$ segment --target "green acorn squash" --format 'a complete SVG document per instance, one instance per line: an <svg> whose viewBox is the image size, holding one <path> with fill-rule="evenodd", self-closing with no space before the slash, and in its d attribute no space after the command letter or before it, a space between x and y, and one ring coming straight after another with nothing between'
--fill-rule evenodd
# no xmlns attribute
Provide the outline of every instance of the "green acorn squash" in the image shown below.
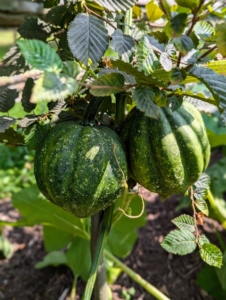
<svg viewBox="0 0 226 300"><path fill-rule="evenodd" d="M67 122L58 124L50 130L48 134L38 148L35 157L34 170L38 187L45 197L57 205L79 217L87 217L92 215L112 204L123 191L124 183L124 176L127 177L127 166L125 153L118 135L113 131L108 128L99 125L93 126L86 126L73 122Z"/></svg>
<svg viewBox="0 0 226 300"><path fill-rule="evenodd" d="M202 118L200 113L191 103L184 101L181 107L177 110L173 112L167 107L161 108L158 119L148 117L142 112L135 108L128 114L125 124L122 130L121 135L127 149L130 169L132 176L137 182L150 191L158 193L162 199L164 199L175 193L185 192L199 177L203 172L208 164L210 156L210 147Z"/></svg>

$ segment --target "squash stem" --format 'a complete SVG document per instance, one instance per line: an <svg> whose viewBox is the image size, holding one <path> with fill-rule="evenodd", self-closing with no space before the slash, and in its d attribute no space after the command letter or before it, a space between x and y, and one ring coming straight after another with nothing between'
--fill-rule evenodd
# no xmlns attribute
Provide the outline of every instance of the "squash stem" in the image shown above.
<svg viewBox="0 0 226 300"><path fill-rule="evenodd" d="M117 133L120 132L121 129L123 125L125 118L126 102L126 98L124 94L122 93L116 95L116 106L115 123L115 130Z"/></svg>
<svg viewBox="0 0 226 300"><path fill-rule="evenodd" d="M102 221L100 226L100 230L99 235L97 241L96 247L91 268L85 290L83 295L82 300L90 300L92 295L93 289L95 282L99 265L101 260L106 240L111 227L113 211L114 209L114 205L111 205L104 211Z"/></svg>
<svg viewBox="0 0 226 300"><path fill-rule="evenodd" d="M159 290L136 273L119 260L113 255L108 251L105 248L104 253L106 257L107 258L113 262L119 267L129 276L136 282L141 286L149 293L155 297L156 299L163 300L171 300L166 296Z"/></svg>
<svg viewBox="0 0 226 300"><path fill-rule="evenodd" d="M99 97L100 98L92 97L85 111L82 122L82 125L87 126L91 126L95 125L95 117L98 111L98 110L103 98Z"/></svg>

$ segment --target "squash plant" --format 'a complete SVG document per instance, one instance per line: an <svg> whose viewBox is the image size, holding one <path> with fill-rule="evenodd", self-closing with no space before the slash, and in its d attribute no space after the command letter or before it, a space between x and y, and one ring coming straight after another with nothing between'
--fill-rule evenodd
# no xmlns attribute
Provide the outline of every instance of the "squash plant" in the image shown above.
<svg viewBox="0 0 226 300"><path fill-rule="evenodd" d="M182 215L172 221L179 228L169 233L161 244L163 248L172 253L182 255L190 253L198 247L202 259L209 264L220 268L222 264L222 254L216 246L211 244L205 236L199 233L198 224L202 224L204 215L209 215L206 199L215 202L209 190L209 177L203 173L209 162L210 150L203 122L198 110L192 105L186 102L186 98L191 97L218 107L224 124L226 120L226 59L226 30L224 5L217 6L219 2L199 0L176 0L176 5L170 6L166 0L151 1L145 6L138 6L136 0L99 0L87 1L65 0L63 5L57 0L45 0L44 5L48 12L41 19L29 18L18 28L19 37L16 45L4 57L0 66L0 109L5 115L0 117L0 138L3 143L17 145L26 145L29 150L36 150L35 165L35 175L39 189L50 202L39 195L34 200L31 190L27 190L26 198L30 198L31 208L21 209L28 219L18 221L15 225L33 224L35 220L29 220L29 210L36 215L35 221L60 229L59 221L76 234L75 241L67 257L61 256L62 263L68 262L76 251L80 260L88 255L89 240L91 239L91 251L92 263L88 260L85 270L74 258L74 273L88 281L82 299L90 299L94 289L94 299L108 299L103 257L122 266L109 249L113 248L123 226L118 226L123 218L130 222L144 215L144 202L135 192L136 182L157 193L164 199L175 193L182 192L190 196L193 216ZM123 266L128 273L158 299L168 299L162 293ZM9 114L18 96L27 115L19 119ZM202 93L193 93L189 84L201 81L211 93L212 97L207 97ZM44 207L56 212L50 221L48 213L40 216L39 210ZM21 96L11 85L25 82ZM136 198L140 211L130 211ZM15 205L20 206L22 195L14 197ZM63 220L57 217L59 210L64 214ZM42 107L42 113L37 114L36 109ZM32 204L38 211L31 210Z"/></svg>

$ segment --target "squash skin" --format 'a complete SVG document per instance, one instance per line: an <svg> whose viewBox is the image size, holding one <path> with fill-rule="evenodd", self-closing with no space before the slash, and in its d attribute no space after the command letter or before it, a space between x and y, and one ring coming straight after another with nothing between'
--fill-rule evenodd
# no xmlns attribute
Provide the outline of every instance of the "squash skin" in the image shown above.
<svg viewBox="0 0 226 300"><path fill-rule="evenodd" d="M150 191L158 193L163 200L176 193L184 193L201 175L208 165L210 157L210 146L201 115L199 112L191 103L184 101L181 107L172 113L168 107L161 108L158 120L144 116L144 113L135 108L129 113L121 133L122 140L124 141L127 151L130 169L130 176L134 178L137 182Z"/></svg>
<svg viewBox="0 0 226 300"><path fill-rule="evenodd" d="M127 177L127 166L125 154L121 141L117 134L108 128L100 126L84 126L74 122L61 123L52 128L37 150L35 157L34 170L37 183L40 190L47 199L78 217L82 218L90 216L112 204L120 196L123 191L124 185L124 181Z"/></svg>

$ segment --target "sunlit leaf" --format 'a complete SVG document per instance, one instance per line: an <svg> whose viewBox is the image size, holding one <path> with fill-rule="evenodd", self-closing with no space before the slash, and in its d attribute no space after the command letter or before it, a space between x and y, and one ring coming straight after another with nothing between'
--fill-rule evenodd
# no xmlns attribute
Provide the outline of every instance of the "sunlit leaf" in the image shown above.
<svg viewBox="0 0 226 300"><path fill-rule="evenodd" d="M208 264L212 266L214 266L218 268L221 268L222 264L223 257L221 252L219 248L216 246L212 244L204 244L200 250L199 251L202 259Z"/></svg>
<svg viewBox="0 0 226 300"><path fill-rule="evenodd" d="M107 96L121 92L124 85L125 80L123 75L119 73L108 73L110 74L105 74L94 80L91 85L90 93L95 96Z"/></svg>
<svg viewBox="0 0 226 300"><path fill-rule="evenodd" d="M172 224L173 222L179 229L191 232L194 232L195 230L195 219L192 217L188 215L183 214L176 218L172 220Z"/></svg>
<svg viewBox="0 0 226 300"><path fill-rule="evenodd" d="M115 31L112 36L112 45L115 51L118 52L124 61L129 62L129 59L135 49L135 42L133 38L129 35L126 35L119 29Z"/></svg>
<svg viewBox="0 0 226 300"><path fill-rule="evenodd" d="M178 5L183 7L190 8L192 10L193 10L198 7L199 3L199 0L175 0Z"/></svg>
<svg viewBox="0 0 226 300"><path fill-rule="evenodd" d="M153 0L149 2L146 6L146 12L148 19L152 22L154 22L159 19L163 16L163 13L159 7L159 6L156 5Z"/></svg>
<svg viewBox="0 0 226 300"><path fill-rule="evenodd" d="M198 191L200 190L199 189L202 191L203 191L203 188L198 188L197 189L196 188L197 192L197 193L194 194L195 198L196 198L195 202L195 206L203 213L207 216L208 216L209 212L208 206L206 202L203 198L204 197L202 193Z"/></svg>
<svg viewBox="0 0 226 300"><path fill-rule="evenodd" d="M132 7L132 6L136 4L137 0L95 0L99 5L105 8L110 11L116 11L120 12L121 11L125 11Z"/></svg>
<svg viewBox="0 0 226 300"><path fill-rule="evenodd" d="M200 21L195 24L194 29L195 34L200 38L205 41L212 41L213 39L214 30L212 26L208 23L205 21Z"/></svg>

